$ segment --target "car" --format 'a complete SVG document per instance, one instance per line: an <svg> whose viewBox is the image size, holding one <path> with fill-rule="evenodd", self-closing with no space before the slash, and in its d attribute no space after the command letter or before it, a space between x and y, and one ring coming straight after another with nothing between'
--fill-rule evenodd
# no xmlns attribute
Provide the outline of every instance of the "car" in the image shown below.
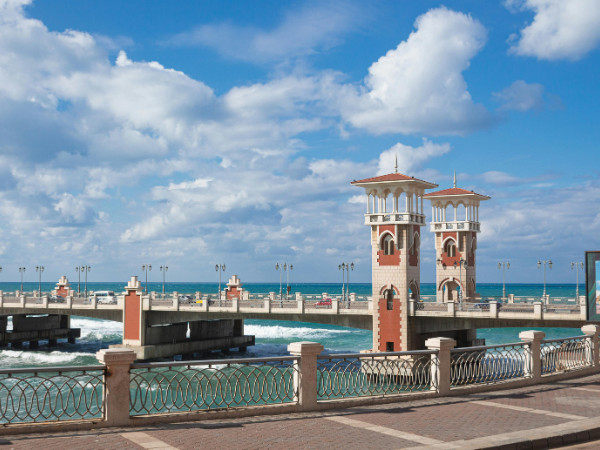
<svg viewBox="0 0 600 450"><path fill-rule="evenodd" d="M316 302L315 306L332 306L332 299L330 298L326 298L328 299L323 299L317 302Z"/></svg>
<svg viewBox="0 0 600 450"><path fill-rule="evenodd" d="M194 303L194 300L192 295L188 295L182 294L183 295L179 295L178 298L179 303Z"/></svg>
<svg viewBox="0 0 600 450"><path fill-rule="evenodd" d="M115 304L117 303L117 299L113 291L96 291L90 298L90 300L94 298L97 304Z"/></svg>
<svg viewBox="0 0 600 450"><path fill-rule="evenodd" d="M49 297L48 302L51 303L63 303L65 302L65 298L63 296L59 295L53 295Z"/></svg>

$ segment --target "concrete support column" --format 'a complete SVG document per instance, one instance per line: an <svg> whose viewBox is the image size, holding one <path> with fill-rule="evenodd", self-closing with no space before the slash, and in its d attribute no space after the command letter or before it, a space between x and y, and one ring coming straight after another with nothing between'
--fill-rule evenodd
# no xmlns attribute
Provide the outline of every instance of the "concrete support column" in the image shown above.
<svg viewBox="0 0 600 450"><path fill-rule="evenodd" d="M113 426L127 426L130 421L130 366L135 359L136 354L133 350L125 349L103 349L96 353L97 360L106 366L105 420L108 425Z"/></svg>
<svg viewBox="0 0 600 450"><path fill-rule="evenodd" d="M533 330L519 332L519 337L522 341L527 343L527 350L525 353L526 362L525 360L524 374L533 380L534 384L540 382L541 378L541 343L545 336L544 332Z"/></svg>
<svg viewBox="0 0 600 450"><path fill-rule="evenodd" d="M497 308L498 302L496 301L490 301L489 303L490 309L489 307L489 312L490 318L497 318L498 316L498 306Z"/></svg>
<svg viewBox="0 0 600 450"><path fill-rule="evenodd" d="M600 364L600 340L599 336L600 330L600 325L593 325L585 325L581 327L582 332L590 338L591 344L588 351L588 361L590 361L593 367L598 367Z"/></svg>
<svg viewBox="0 0 600 450"><path fill-rule="evenodd" d="M534 309L534 317L537 319L543 319L542 302L535 302L533 303Z"/></svg>
<svg viewBox="0 0 600 450"><path fill-rule="evenodd" d="M456 345L455 339L441 337L439 338L430 338L425 341L425 345L428 349L437 351L437 353L431 356L432 360L431 369L431 390L436 390L441 395L447 395L450 393L451 375L451 351Z"/></svg>
<svg viewBox="0 0 600 450"><path fill-rule="evenodd" d="M295 342L288 345L288 350L292 356L298 357L294 366L294 389L297 393L297 397L298 403L302 410L306 411L315 409L317 405L317 390L318 386L317 379L317 357L323 350L323 345L315 342Z"/></svg>

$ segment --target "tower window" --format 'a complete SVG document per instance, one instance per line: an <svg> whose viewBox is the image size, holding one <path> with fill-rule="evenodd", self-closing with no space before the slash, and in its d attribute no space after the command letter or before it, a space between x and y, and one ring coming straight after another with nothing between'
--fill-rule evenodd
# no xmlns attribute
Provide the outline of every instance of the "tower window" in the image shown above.
<svg viewBox="0 0 600 450"><path fill-rule="evenodd" d="M394 352L394 342L386 342L386 352Z"/></svg>
<svg viewBox="0 0 600 450"><path fill-rule="evenodd" d="M444 251L448 257L455 257L456 255L456 246L454 240L450 239L449 238L444 245Z"/></svg>
<svg viewBox="0 0 600 450"><path fill-rule="evenodd" d="M386 234L382 241L382 249L384 253L384 255L393 255L394 253L394 242L393 238L390 234Z"/></svg>

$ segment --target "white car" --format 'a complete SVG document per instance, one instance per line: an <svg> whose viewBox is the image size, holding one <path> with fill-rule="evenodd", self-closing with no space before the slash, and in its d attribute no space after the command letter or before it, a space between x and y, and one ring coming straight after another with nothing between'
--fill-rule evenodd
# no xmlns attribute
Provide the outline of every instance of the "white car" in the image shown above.
<svg viewBox="0 0 600 450"><path fill-rule="evenodd" d="M114 293L114 291L97 291L93 294L93 298L94 296L97 303L98 304L115 304L117 303L117 299Z"/></svg>

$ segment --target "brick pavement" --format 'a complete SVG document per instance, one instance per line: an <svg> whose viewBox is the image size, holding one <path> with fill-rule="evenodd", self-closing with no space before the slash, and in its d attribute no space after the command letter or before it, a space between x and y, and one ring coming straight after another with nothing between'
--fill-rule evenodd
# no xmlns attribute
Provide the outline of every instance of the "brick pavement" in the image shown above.
<svg viewBox="0 0 600 450"><path fill-rule="evenodd" d="M324 412L251 417L238 419L210 420L124 429L111 429L31 435L3 436L0 440L1 449L29 449L37 447L47 449L138 449L142 448L163 449L194 449L198 448L253 449L263 448L284 449L325 448L329 449L404 448L547 448L600 439L600 374L592 377L524 388L458 397L434 398Z"/></svg>

